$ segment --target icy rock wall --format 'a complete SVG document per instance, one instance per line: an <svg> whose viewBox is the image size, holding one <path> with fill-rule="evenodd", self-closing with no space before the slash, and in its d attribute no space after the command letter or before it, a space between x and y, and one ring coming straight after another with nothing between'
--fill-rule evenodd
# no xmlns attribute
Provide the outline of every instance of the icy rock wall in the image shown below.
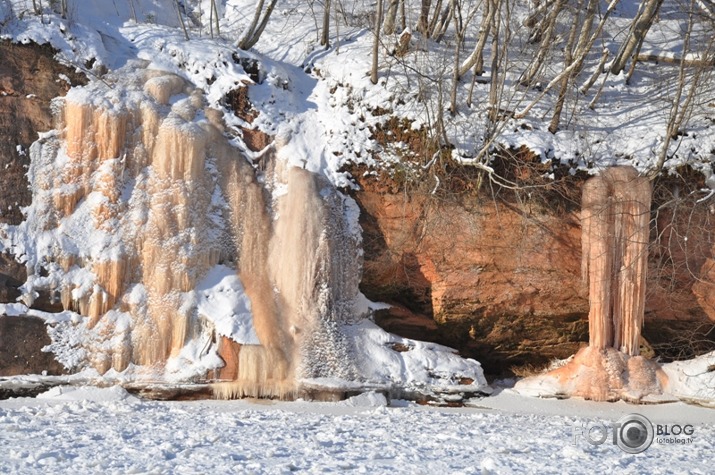
<svg viewBox="0 0 715 475"><path fill-rule="evenodd" d="M32 163L28 174L33 192L33 203L26 211L26 221L12 232L14 253L27 263L28 275L23 297L29 306L39 290L52 292L65 308L81 314L86 336L81 343L87 362L101 372L122 371L130 365L161 367L171 358L185 357L188 343L214 331L204 322L212 318L197 311L195 287L208 270L220 263L234 265L250 300L253 323L260 345L237 342L236 380L216 386L218 395L286 395L299 377L348 376L352 371L340 324L354 319L362 259L359 230L353 229L346 214L351 204L321 177L265 158L262 171L257 171L224 136L219 112L204 107L203 95L176 75L140 69L140 73L121 71L104 82L71 91L59 106L57 131L44 136L31 147ZM213 333L208 351L216 351L217 336Z"/></svg>

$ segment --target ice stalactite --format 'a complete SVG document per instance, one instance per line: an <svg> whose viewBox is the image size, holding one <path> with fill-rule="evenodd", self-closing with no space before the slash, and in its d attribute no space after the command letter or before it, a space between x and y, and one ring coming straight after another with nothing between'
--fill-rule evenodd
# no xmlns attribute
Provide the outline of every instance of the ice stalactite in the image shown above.
<svg viewBox="0 0 715 475"><path fill-rule="evenodd" d="M602 349L613 347L628 355L637 356L645 306L645 286L648 252L651 186L647 178L639 177L635 169L628 167L613 167L586 182L583 189L582 210L582 266L584 280L588 283L590 308L589 317L590 346Z"/></svg>
<svg viewBox="0 0 715 475"><path fill-rule="evenodd" d="M84 363L102 372L141 367L158 379L167 368L195 362L212 352L217 357L197 369L199 379L224 362L214 389L218 397L288 397L296 391L296 382L305 377L352 377L349 350L339 326L360 315L355 306L362 263L359 230L351 228L347 211L352 203L320 176L288 166L269 153L263 159L263 172L253 165L225 137L219 114L205 107L203 94L176 75L139 68L107 78L113 89L100 82L70 91L60 107L58 131L46 135L33 146L30 176L34 202L27 212L26 221L14 231L14 251L26 261L28 274L24 297L29 305L38 291L53 292L64 308L83 316L84 338L66 344L81 346ZM250 318L241 324L233 309L245 295ZM220 277L199 295L197 286L213 272ZM209 302L233 291L227 310ZM228 312L228 327L215 324L218 312ZM229 266L235 269L233 279L220 273ZM55 334L77 335L76 331Z"/></svg>
<svg viewBox="0 0 715 475"><path fill-rule="evenodd" d="M262 345L243 345L238 348L237 377L234 381L215 384L214 389L219 397L252 396L282 397L293 390L296 378L329 376L346 378L352 376L345 338L337 329L336 324L348 322L355 316L354 302L359 293L358 287L361 258L358 235L347 230L343 199L328 183L317 175L297 168L284 169L278 163L273 177L285 184L285 193L276 199L276 221L270 222L261 218L245 219L246 215L263 213L260 187L235 186L229 193L230 201L243 203L231 208L242 211L233 220L238 229L239 273L251 299L255 330ZM323 335L328 327L335 329L328 338L317 341L317 335ZM230 183L236 183L228 173L227 178ZM318 358L316 352L326 352Z"/></svg>
<svg viewBox="0 0 715 475"><path fill-rule="evenodd" d="M111 309L131 317L131 331L125 334L130 351L95 351L94 366L102 372L112 367L120 372L130 364L154 365L178 354L186 341L192 322L191 308L185 304L186 294L195 286L197 278L219 260L219 249L208 235L207 212L211 212L211 184L204 172L206 158L211 152L206 144L214 126L196 118L203 106L202 99L179 77L154 71L144 71L132 77L133 84L123 84L110 93L88 89L73 91L65 100L61 116L63 132L36 145L30 176L36 198L26 224L29 228L41 224L31 232L45 236L28 262L30 276L49 272L64 307L87 317L87 327L92 330ZM178 94L183 96L170 106L169 98ZM35 287L42 289L43 278L34 279ZM129 296L141 296L139 302Z"/></svg>
<svg viewBox="0 0 715 475"><path fill-rule="evenodd" d="M543 375L525 379L517 384L517 390L564 394L598 400L630 399L635 400L661 393L668 379L656 363L639 356L640 335L644 320L646 269L647 271L651 192L651 185L647 178L639 176L636 170L630 167L611 167L587 181L583 188L581 220L582 226L582 274L589 291L589 346L581 350L566 364Z"/></svg>

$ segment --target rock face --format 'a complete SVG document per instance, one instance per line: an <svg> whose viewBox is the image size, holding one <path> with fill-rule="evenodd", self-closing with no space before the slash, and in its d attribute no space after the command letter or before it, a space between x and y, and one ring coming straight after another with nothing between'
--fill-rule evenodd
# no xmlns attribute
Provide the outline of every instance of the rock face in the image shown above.
<svg viewBox="0 0 715 475"><path fill-rule="evenodd" d="M529 200L522 201L485 196L446 200L431 196L390 191L378 181L362 177L360 183L362 189L354 195L361 208L364 235L365 263L362 289L368 298L398 305L375 316L378 323L394 333L457 347L461 354L481 361L487 373L498 375L523 365L539 366L554 358L567 358L588 342L588 292L581 278L581 229L577 210L558 211ZM712 325L715 281L712 257L715 243L707 223L711 217L706 207L661 208L652 226L643 336L662 358L692 356L695 350L683 335L707 332ZM658 199L652 208L662 207L665 184L655 184ZM669 343L680 336L680 349Z"/></svg>
<svg viewBox="0 0 715 475"><path fill-rule="evenodd" d="M24 374L40 374L44 371L51 375L63 374L65 370L62 365L55 360L52 354L41 351L43 347L51 342L45 328L45 323L41 318L25 316L0 316L0 376L8 376Z"/></svg>
<svg viewBox="0 0 715 475"><path fill-rule="evenodd" d="M53 59L55 52L47 46L13 44L0 40L0 131L0 223L19 224L23 218L19 208L30 203L31 195L26 177L27 168L30 162L28 148L37 138L37 132L50 130L53 125L51 109L51 100L66 93L72 84L87 82L72 69L61 65ZM41 319L27 317L10 317L0 316L0 375L36 373L46 370L51 374L63 372L62 366L48 353L43 353L39 350L50 342ZM19 295L17 288L26 281L26 268L9 255L0 253L0 302L14 302ZM35 303L35 308L52 311L57 309L46 295L42 295Z"/></svg>
<svg viewBox="0 0 715 475"><path fill-rule="evenodd" d="M696 282L693 286L693 292L696 297L700 305L710 318L711 320L715 321L715 259L709 257L701 266L700 271L701 279Z"/></svg>
<svg viewBox="0 0 715 475"><path fill-rule="evenodd" d="M26 177L27 168L30 162L29 147L38 137L37 133L53 129L53 120L51 109L51 99L65 94L72 85L86 82L85 78L70 68L61 65L53 59L55 52L48 46L12 44L6 41L0 41L0 125L0 168L2 175L0 182L0 223L19 224L23 218L19 207L30 205L31 195ZM19 295L16 288L27 280L25 268L8 255L0 254L0 302L14 302ZM41 296L34 307L51 311L56 310L45 296Z"/></svg>
<svg viewBox="0 0 715 475"><path fill-rule="evenodd" d="M537 358L537 363L572 354L587 337L588 301L580 280L580 228L577 214L551 215L495 201L485 201L470 209L458 203L444 203L430 198L376 192L366 187L355 196L361 207L364 236L365 264L362 289L370 299L400 304L402 308L388 310L377 316L377 321L389 331L446 344L459 349L462 354L482 361L487 371L498 373ZM406 309L415 314L406 319Z"/></svg>
<svg viewBox="0 0 715 475"><path fill-rule="evenodd" d="M6 41L0 41L0 136L0 169L4 175L0 183L0 223L18 224L22 221L21 206L27 206L30 202L31 196L25 176L26 169L29 164L29 147L37 138L37 132L47 131L52 128L51 100L66 93L72 85L87 82L84 78L72 69L61 65L53 59L55 52L47 46L13 44Z"/></svg>
<svg viewBox="0 0 715 475"><path fill-rule="evenodd" d="M480 360L488 373L501 374L516 366L547 363L550 359L569 357L588 341L588 295L581 281L581 233L577 208L559 212L528 199L522 201L484 195L447 199L426 194L389 190L366 178L359 178L362 190L353 195L360 205L364 239L365 261L362 291L371 299L396 305L377 314L376 320L388 330L407 337L438 342L457 348L463 355ZM681 183L655 183L646 302L644 336L661 357L693 356L694 348L685 348L698 326L709 330L715 320L715 236L708 204L696 206L684 199L676 200ZM68 91L68 80L76 85L85 79L51 59L55 53L48 47L0 42L0 223L17 224L23 219L18 207L29 205L30 195L25 175L29 159L28 148L39 132L53 128L50 100ZM16 288L26 280L25 268L8 255L0 255L0 302L14 302L19 294ZM42 293L32 306L49 312L62 309ZM253 149L263 149L266 139L259 137L251 141ZM34 332L42 327L30 322Z"/></svg>

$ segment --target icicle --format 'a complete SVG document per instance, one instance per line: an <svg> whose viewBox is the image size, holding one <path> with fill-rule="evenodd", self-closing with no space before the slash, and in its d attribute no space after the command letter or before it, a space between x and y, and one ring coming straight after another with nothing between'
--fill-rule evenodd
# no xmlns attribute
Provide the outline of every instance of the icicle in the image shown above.
<svg viewBox="0 0 715 475"><path fill-rule="evenodd" d="M645 303L645 286L648 252L651 188L650 182L631 167L613 167L584 183L582 201L582 271L589 288L589 346L582 349L566 364L545 374L521 380L515 385L516 390L538 387L556 388L554 393L608 401L620 399L639 401L646 396L661 393L667 382L667 377L657 363L638 355L640 335L643 323Z"/></svg>
<svg viewBox="0 0 715 475"><path fill-rule="evenodd" d="M638 354L640 333L643 321L651 191L650 183L645 177L639 177L635 169L628 167L614 167L606 170L602 175L592 178L584 185L582 206L583 254L582 268L588 280L590 309L589 316L590 345L601 349L612 347L634 356Z"/></svg>
<svg viewBox="0 0 715 475"><path fill-rule="evenodd" d="M354 299L359 295L359 234L346 223L344 197L326 185L326 179L302 169L287 168L269 152L263 158L265 167L260 181L255 169L225 138L217 112L204 111L203 96L177 75L145 70L116 81L116 88L97 94L92 85L68 93L62 113L64 132L44 141L38 161L33 158L33 189L39 199L37 229L58 236L67 229L77 229L79 236L58 237L44 258L54 267L52 289L58 292L63 306L86 316L84 327L95 340L84 343L89 361L100 373L112 367L120 372L131 363L161 369L170 357L179 357L187 342L202 332L194 300L197 283L219 260L234 262L251 307L253 327L261 345L239 344L223 336L218 350L227 365L218 375L229 380L214 387L217 397L289 397L296 392L296 380L306 375L347 377L351 370L349 355L338 324L353 319ZM288 190L282 197L271 196L271 184L279 184ZM319 361L318 355L331 355L330 361Z"/></svg>

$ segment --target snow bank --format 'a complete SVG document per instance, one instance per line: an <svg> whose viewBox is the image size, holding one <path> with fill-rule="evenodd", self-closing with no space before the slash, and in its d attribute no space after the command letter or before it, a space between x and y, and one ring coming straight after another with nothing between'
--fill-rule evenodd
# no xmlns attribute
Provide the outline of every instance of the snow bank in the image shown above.
<svg viewBox="0 0 715 475"><path fill-rule="evenodd" d="M441 345L402 338L384 331L372 322L366 320L355 324L343 327L343 331L348 337L353 347L354 362L361 378L368 384L394 386L424 392L482 392L486 393L490 391L480 364L476 360L462 358L452 349Z"/></svg>
<svg viewBox="0 0 715 475"><path fill-rule="evenodd" d="M690 360L680 361L665 364L661 367L668 377L668 384L666 388L669 393L682 399L693 400L699 403L709 405L715 407L715 351Z"/></svg>
<svg viewBox="0 0 715 475"><path fill-rule="evenodd" d="M120 386L115 386L103 388L99 387L83 386L56 386L37 396L38 399L57 401L78 401L111 402L121 401L130 402L138 402L139 399L129 394L125 389Z"/></svg>
<svg viewBox="0 0 715 475"><path fill-rule="evenodd" d="M340 402L340 404L352 407L383 407L388 406L388 402L385 396L381 393L371 391L357 395Z"/></svg>
<svg viewBox="0 0 715 475"><path fill-rule="evenodd" d="M12 316L16 316L25 315L28 310L27 306L19 303L8 303L6 304L0 304L0 315Z"/></svg>
<svg viewBox="0 0 715 475"><path fill-rule="evenodd" d="M640 401L646 403L671 402L679 399L697 404L715 407L715 351L689 360L678 361L659 365L653 361L647 363L657 373L657 385L652 380L649 386L642 387L643 377L614 367L614 360L628 358L617 354L610 355L601 363L596 364L582 356L583 350L579 354L550 369L546 373L525 378L518 381L512 391L520 395L543 398L561 398L575 396L594 399L593 395L600 392L593 387L594 381L610 380L611 386L606 395L605 400L622 398L632 402ZM641 387L635 387L633 381L641 383ZM591 383L584 387L584 381Z"/></svg>
<svg viewBox="0 0 715 475"><path fill-rule="evenodd" d="M198 296L197 313L212 321L216 332L220 335L228 337L240 344L260 344L254 328L250 302L237 275L236 270L223 265L219 265L212 268L198 285L196 289Z"/></svg>
<svg viewBox="0 0 715 475"><path fill-rule="evenodd" d="M29 399L0 401L0 434L3 450L2 467L5 472L26 474L67 473L197 473L307 474L320 473L428 474L543 473L706 473L712 459L712 441L715 436L713 411L679 405L675 407L645 406L642 413L657 424L694 424L694 439L692 444L662 444L657 441L642 455L629 455L609 441L597 447L573 435L585 425L614 420L634 410L626 404L578 404L570 407L560 400L552 413L533 414L531 400L517 397L509 402L513 410L494 408L437 409L420 407L355 409L339 403L325 404L218 401L168 402L147 401L137 404L126 401L101 402L55 401ZM483 403L498 403L499 395ZM537 401L542 407L550 401Z"/></svg>

